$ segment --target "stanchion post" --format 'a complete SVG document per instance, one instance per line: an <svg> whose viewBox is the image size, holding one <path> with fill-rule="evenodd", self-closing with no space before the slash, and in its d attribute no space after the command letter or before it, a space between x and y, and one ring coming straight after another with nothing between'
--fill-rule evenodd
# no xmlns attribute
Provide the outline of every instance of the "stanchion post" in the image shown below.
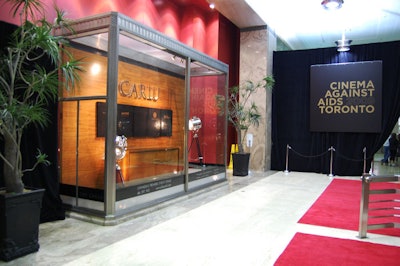
<svg viewBox="0 0 400 266"><path fill-rule="evenodd" d="M330 172L329 177L333 177L334 176L333 173L333 153L335 150L332 145L329 149L331 153L330 160Z"/></svg>
<svg viewBox="0 0 400 266"><path fill-rule="evenodd" d="M360 205L359 224L359 233L358 237L362 239L367 237L368 223L368 213L369 201L370 187L370 183L368 179L369 175L363 175L361 178L362 185L362 189Z"/></svg>
<svg viewBox="0 0 400 266"><path fill-rule="evenodd" d="M373 155L371 163L371 173L369 174L374 175L374 155Z"/></svg>
<svg viewBox="0 0 400 266"><path fill-rule="evenodd" d="M363 162L363 174L367 174L366 171L366 147L364 147L363 150L364 157Z"/></svg>
<svg viewBox="0 0 400 266"><path fill-rule="evenodd" d="M288 145L290 144L287 144L286 151L286 165L284 173L287 174L289 173L288 167L288 163L289 157L288 159L289 153L289 149L290 149L292 148Z"/></svg>

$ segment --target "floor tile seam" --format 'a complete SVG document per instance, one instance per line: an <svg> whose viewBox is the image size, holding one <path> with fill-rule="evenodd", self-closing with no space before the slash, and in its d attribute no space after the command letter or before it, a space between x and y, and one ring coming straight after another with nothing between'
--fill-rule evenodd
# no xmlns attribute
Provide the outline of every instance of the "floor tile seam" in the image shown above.
<svg viewBox="0 0 400 266"><path fill-rule="evenodd" d="M156 225L146 229L140 232L137 233L139 234L149 230L153 229L161 224L164 224L164 222L167 222L187 213L198 208L203 207L204 207L204 203L203 205L195 207L195 208L188 211L186 211L177 216L162 222ZM216 200L224 200L223 198L228 195L232 194L233 193L238 193L238 190L227 193L227 194L212 200L212 201L205 203L207 204ZM134 237L134 235L127 237L128 238ZM115 244L121 241L116 241L118 242L112 243ZM264 179L268 177L269 176L261 178ZM197 197L201 197L201 195L197 195ZM255 183L252 183L248 185L252 185ZM210 192L209 190L209 193L212 193L212 191ZM256 183L259 181L260 181L259 179ZM245 186L243 187L247 187L249 186ZM205 208L207 207L206 205ZM125 240L127 240L126 238Z"/></svg>
<svg viewBox="0 0 400 266"><path fill-rule="evenodd" d="M240 192L240 187L239 189L234 191L228 192L225 194L209 201L199 206L197 206L181 213L174 217L171 217L162 221L143 230L134 234L130 235L125 238L124 238L112 243L111 245L114 245L120 242L124 241L128 241L131 239L133 239L139 235L146 232L150 230L157 230L157 227L164 225L164 224L169 222L173 222L173 220L185 215L189 215L191 213L190 212L194 211L199 208L207 208L207 206L206 205L218 200L224 200L224 197L236 192ZM199 197L203 197L206 195L202 194L196 194L198 195L189 196L192 200ZM215 191L211 190L206 192L208 193L212 193ZM155 211L156 212L161 211L164 209L162 208ZM215 189L217 190L222 189L224 188L219 187ZM102 247L100 249L106 248L110 246L109 244L108 246ZM178 201L173 204L178 204L179 206L179 201ZM151 213L150 213L149 213L144 216L151 215ZM165 208L168 209L168 207ZM267 177L262 177L265 178Z"/></svg>
<svg viewBox="0 0 400 266"><path fill-rule="evenodd" d="M174 219L180 216L184 215L192 210L196 209L203 206L205 204L201 204L203 205L197 206L186 211L184 211L176 216L165 219L156 224L153 225L141 231L135 233L124 238L102 247L97 248L90 253L94 253L101 249L106 248L119 242L124 241L129 241L129 239L133 238L137 235L149 230L151 230L158 226ZM166 211L167 208L168 210L168 205L167 207L158 209L153 212L148 213L142 216L143 218L147 216L153 216L158 212ZM200 197L204 197L204 194L198 194L196 195L192 195L188 197L182 197L188 199L194 199ZM217 200L221 198L219 195L217 198L207 202L206 204L215 200ZM172 203L178 205L179 205L180 201L179 200L174 202ZM211 190L206 192L211 193L215 193L213 192L215 191ZM224 196L229 194L233 192L227 192ZM221 187L217 187L216 190L222 189L221 188ZM117 228L120 225L116 225ZM184 200L186 199L182 199L180 200ZM79 258L83 256L79 256ZM121 225L125 223L120 224Z"/></svg>
<svg viewBox="0 0 400 266"><path fill-rule="evenodd" d="M227 205L226 201L233 201L233 202L237 201L237 195L242 196L241 191L235 191L228 194L213 200L204 204L200 206L198 206L179 215L167 221L164 221L155 226L158 226L165 223L163 222L168 222L174 219L179 219L186 215L191 215L190 212L203 211L204 213L204 210L198 210L201 208L205 209L210 208L215 209L215 206L219 207L219 206L223 205ZM317 195L310 200L307 200L307 206L302 206L302 208L306 211L311 204L315 200L313 199L318 197ZM297 220L293 221L294 223L299 219L295 219ZM222 204L221 202L225 202L225 203ZM300 218L301 216L297 217ZM322 189L321 192L322 194Z"/></svg>
<svg viewBox="0 0 400 266"><path fill-rule="evenodd" d="M367 242L376 244L380 244L400 247L400 239L399 237L377 234L368 232L367 238L359 238L359 233L358 231L336 228L328 227L316 225L297 223L296 226L296 232L301 233L311 234L321 236L359 241L363 242Z"/></svg>
<svg viewBox="0 0 400 266"><path fill-rule="evenodd" d="M172 217L168 217L168 218L163 220L158 223L151 226L141 231L135 232L134 234L130 235L125 238L119 240L112 243L110 244L112 245L124 240L126 240L146 231L151 230L163 224L179 217L199 208L216 200L218 200L226 196L239 190L241 189L239 187L237 190L224 192L219 190L224 190L224 186L218 186L214 189L216 190L208 188L208 190L203 193L195 193L195 195L188 195L183 197L179 200L175 201L176 202L172 201L172 204L177 205L181 204L181 200L190 199L190 200L194 200L197 198L204 198L208 195L205 194L212 193L216 193L216 191L219 191L218 193L222 193L222 195L220 195L205 203L190 209L184 211L176 216ZM155 213L165 211L168 209L168 205L167 207L158 209L153 212L148 213L143 216L143 217L156 215L155 214ZM108 247L109 245L108 246L100 247L100 249ZM265 177L261 177L264 178L269 177L267 176ZM250 185L254 183L249 184ZM248 186L243 186L246 187Z"/></svg>
<svg viewBox="0 0 400 266"><path fill-rule="evenodd" d="M121 241L130 241L127 239L134 238L135 238L135 236L142 234L150 230L157 230L157 227L165 225L165 223L173 222L174 219L179 219L186 215L190 215L190 212L195 211L200 208L205 208L209 207L207 205L215 201L222 201L227 199L226 197L230 195L233 196L230 194L240 193L240 191L234 191L227 194L228 195L223 195L223 196L206 203L200 206L198 206L194 208L184 212L180 214L175 217L168 219L159 223L133 235L129 236L128 237L114 243L112 244L115 244Z"/></svg>

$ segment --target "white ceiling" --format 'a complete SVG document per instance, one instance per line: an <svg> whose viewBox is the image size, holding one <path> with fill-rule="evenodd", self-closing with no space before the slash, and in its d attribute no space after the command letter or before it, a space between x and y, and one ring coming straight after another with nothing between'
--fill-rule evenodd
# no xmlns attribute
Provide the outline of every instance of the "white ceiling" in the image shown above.
<svg viewBox="0 0 400 266"><path fill-rule="evenodd" d="M321 6L321 0L206 0L210 2L214 2L216 9L241 29L251 27L266 25L293 50L334 47L336 40L342 39L342 33L348 39L352 40L353 45L358 44L373 43L400 40L400 0L345 0L341 9L328 11Z"/></svg>

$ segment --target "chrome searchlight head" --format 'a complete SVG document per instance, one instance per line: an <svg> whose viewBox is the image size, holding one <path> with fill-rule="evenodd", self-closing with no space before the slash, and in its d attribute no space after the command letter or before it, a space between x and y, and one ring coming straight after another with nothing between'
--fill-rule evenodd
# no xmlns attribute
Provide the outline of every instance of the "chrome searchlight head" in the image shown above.
<svg viewBox="0 0 400 266"><path fill-rule="evenodd" d="M201 119L195 116L194 116L190 119L189 120L189 130L192 131L198 131L202 126L202 124Z"/></svg>

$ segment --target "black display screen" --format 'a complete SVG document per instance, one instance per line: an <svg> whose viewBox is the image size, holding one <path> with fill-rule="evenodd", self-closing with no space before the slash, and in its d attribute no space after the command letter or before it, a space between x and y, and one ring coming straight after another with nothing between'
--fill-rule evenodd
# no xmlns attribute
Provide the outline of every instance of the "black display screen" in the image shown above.
<svg viewBox="0 0 400 266"><path fill-rule="evenodd" d="M151 108L117 104L117 135L123 135L127 137L151 137L172 136L172 110ZM106 103L102 102L96 102L96 118L97 122L96 133L97 137L105 137L106 119Z"/></svg>

